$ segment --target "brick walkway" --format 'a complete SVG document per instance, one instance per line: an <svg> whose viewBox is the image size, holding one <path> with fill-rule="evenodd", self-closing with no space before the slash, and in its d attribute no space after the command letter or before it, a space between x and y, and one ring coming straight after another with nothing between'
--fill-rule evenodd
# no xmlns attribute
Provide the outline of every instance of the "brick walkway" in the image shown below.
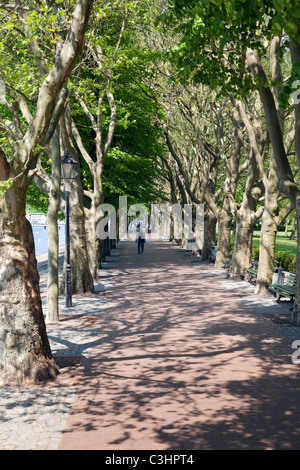
<svg viewBox="0 0 300 470"><path fill-rule="evenodd" d="M299 366L291 363L292 341L279 330L274 324L241 303L241 297L235 293L221 288L216 279L203 273L200 265L192 264L189 259L169 244L148 241L143 255L137 255L135 243L120 243L119 275L114 279L114 287L103 294L107 301L106 307L96 321L100 333L93 343L93 347L84 363L82 375L76 383L77 391L58 449L79 450L142 450L263 449L300 449L300 425L299 402L300 391Z"/></svg>

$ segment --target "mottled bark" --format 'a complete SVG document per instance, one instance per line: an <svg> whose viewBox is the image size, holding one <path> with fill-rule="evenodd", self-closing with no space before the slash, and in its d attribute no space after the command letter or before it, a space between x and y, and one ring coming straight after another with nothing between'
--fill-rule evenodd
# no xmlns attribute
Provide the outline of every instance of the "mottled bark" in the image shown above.
<svg viewBox="0 0 300 470"><path fill-rule="evenodd" d="M252 149L250 153L248 176L246 182L244 194L241 206L237 212L236 217L236 226L234 250L232 259L232 263L229 272L229 277L240 277L244 275L244 270L251 266L252 250L252 240L254 227L258 219L262 214L262 208L256 210L257 205L259 198L261 195L261 188L255 185L258 175L258 170L253 151Z"/></svg>
<svg viewBox="0 0 300 470"><path fill-rule="evenodd" d="M213 245L214 247L216 243L216 223L217 221L213 213L207 208L206 208L204 216L204 242L203 247L201 253L201 261L210 261L211 257Z"/></svg>
<svg viewBox="0 0 300 470"><path fill-rule="evenodd" d="M282 132L274 98L271 89L267 86L261 86L259 90L260 97L263 105L265 118L274 156L277 165L277 169L279 176L279 188L291 201L294 207L296 207L296 197L298 190L294 178L286 153L282 136ZM261 82L267 84L267 79L263 70L258 52L247 48L246 56L250 69L254 77L259 78Z"/></svg>
<svg viewBox="0 0 300 470"><path fill-rule="evenodd" d="M298 218L299 214L299 192L285 151L281 128L274 97L271 90L267 85L267 81L258 52L251 49L247 49L246 56L250 69L254 77L259 78L262 84L259 90L261 101L263 105L265 118L274 156L277 166L279 177L279 188L289 199L293 208L296 208ZM297 160L300 162L300 139L299 135L300 123L300 107L298 103L295 107L295 147ZM290 47L292 63L294 65L299 60L300 54L300 43L296 44L290 39ZM294 314L297 320L299 316L300 288L300 279L297 275L296 290L296 296L294 304ZM300 258L298 255L297 260L297 274L300 270ZM299 248L297 245L298 254Z"/></svg>
<svg viewBox="0 0 300 470"><path fill-rule="evenodd" d="M71 132L71 123L67 112L61 119L61 126L65 148L67 148L74 159L78 162L76 170L77 176L73 181L71 185L71 189L69 197L70 211L70 247L71 281L71 289L72 293L79 293L94 292L94 285L89 263L87 248L87 236L85 222L85 214L83 202L83 191L80 178L80 171L79 158L70 138ZM64 268L64 275L61 282L60 288L60 292L64 294L66 285L65 270Z"/></svg>
<svg viewBox="0 0 300 470"><path fill-rule="evenodd" d="M268 287L272 281L274 269L275 245L278 226L278 217L279 179L276 162L272 151L269 165L268 174L265 173L264 167L262 167L261 174L264 181L265 192L264 207L264 211L262 217L260 241L259 260L258 272L255 293L268 293ZM272 38L270 46L270 68L273 81L278 84L282 82L282 76L279 58L280 37L276 36ZM276 85L273 91L278 118L282 134L284 131L284 111L278 106L278 98L280 91L280 86Z"/></svg>
<svg viewBox="0 0 300 470"><path fill-rule="evenodd" d="M268 293L268 286L271 284L274 270L275 244L278 226L277 223L277 215L279 191L279 180L277 172L277 168L274 160L271 156L268 176L268 180L265 189L265 194L264 209L262 219L260 237L259 260L258 273L255 292L258 293Z"/></svg>
<svg viewBox="0 0 300 470"><path fill-rule="evenodd" d="M297 236L298 240L297 247L297 253L296 274L296 293L294 302L293 313L293 318L298 322L300 322L300 290L299 286L300 274L300 242L299 244L300 236L300 195L298 195L296 203L296 208L297 230Z"/></svg>
<svg viewBox="0 0 300 470"><path fill-rule="evenodd" d="M31 226L25 217L25 200L26 194L24 188L10 187L0 202L0 257L1 261L0 274L0 385L37 381L46 378L53 378L57 375L58 370L52 355L46 331L42 308L39 286L39 276L37 270L37 264L35 256L34 241Z"/></svg>
<svg viewBox="0 0 300 470"><path fill-rule="evenodd" d="M297 240L298 238L297 248L296 276L296 294L294 304L294 309L293 314L295 319L300 323L300 194L298 190L296 200ZM295 104L295 149L297 161L300 167L300 102L296 103ZM290 38L290 47L291 59L293 66L299 61L300 57L300 42L295 42ZM300 21L298 18L298 34L300 30Z"/></svg>
<svg viewBox="0 0 300 470"><path fill-rule="evenodd" d="M78 0L74 9L70 28L60 54L41 86L34 115L17 150L9 164L2 151L0 157L0 179L5 180L12 178L13 184L0 200L0 257L1 261L0 274L0 384L19 384L25 381L32 381L47 377L52 378L57 375L58 369L52 356L46 332L40 297L39 283L32 231L30 225L25 216L25 207L27 180L30 167L36 157L34 150L37 144L43 144L61 91L71 73L75 63L81 52L84 37L93 3L87 0Z"/></svg>
<svg viewBox="0 0 300 470"><path fill-rule="evenodd" d="M93 190L89 191L85 191L85 195L90 199L90 208L85 210L86 216L86 225L87 245L89 264L93 279L98 279L99 260L101 256L101 244L97 234L97 228L98 224L101 219L99 208L103 201L103 187L102 182L105 159L111 144L116 124L117 114L117 109L113 93L105 89L105 93L99 96L97 111L97 118L90 112L83 99L76 93L76 97L87 117L88 117L95 132L95 137L96 157L95 161L91 159L83 144L80 134L74 122L72 122L72 132L81 153L88 165L93 178ZM105 139L103 137L101 108L106 95L111 111L109 127ZM96 60L99 68L102 70L102 61L96 53ZM108 78L107 86L109 87L111 78Z"/></svg>
<svg viewBox="0 0 300 470"><path fill-rule="evenodd" d="M71 247L70 251L71 265L71 284L72 292L83 293L89 292L94 293L94 285L89 263L87 248L86 235L85 215L84 210L82 196L82 190L78 183L70 193L70 211L71 215L70 224L70 231Z"/></svg>
<svg viewBox="0 0 300 470"><path fill-rule="evenodd" d="M253 218L253 214L249 207L244 207L243 209L238 211L236 222L236 232L232 263L229 273L230 277L242 277L245 269L249 268L251 266L252 248L252 243L253 231L255 224Z"/></svg>
<svg viewBox="0 0 300 470"><path fill-rule="evenodd" d="M90 268L93 279L98 279L98 274L101 252L101 246L99 238L96 231L97 225L97 212L94 198L93 196L91 201L92 205L90 209L86 211L86 223L87 245L87 250Z"/></svg>
<svg viewBox="0 0 300 470"><path fill-rule="evenodd" d="M217 249L215 265L216 268L223 267L226 260L230 259L230 238L231 232L232 216L230 204L228 196L225 196L224 200L223 205L219 212L218 223L218 230Z"/></svg>
<svg viewBox="0 0 300 470"><path fill-rule="evenodd" d="M58 297L59 295L58 283L59 247L58 220L58 213L60 206L60 195L61 173L61 161L59 137L58 131L55 132L51 142L52 166L52 171L49 196L49 203L47 216L48 236L48 277L47 300L47 310L46 323L56 323L59 319Z"/></svg>

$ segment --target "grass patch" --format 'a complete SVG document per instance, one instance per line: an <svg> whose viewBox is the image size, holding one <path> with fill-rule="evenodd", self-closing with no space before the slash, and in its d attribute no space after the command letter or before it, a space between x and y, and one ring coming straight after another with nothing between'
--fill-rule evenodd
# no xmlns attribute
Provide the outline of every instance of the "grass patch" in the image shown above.
<svg viewBox="0 0 300 470"><path fill-rule="evenodd" d="M296 268L297 240L290 240L289 237L284 235L284 232L279 232L276 237L275 250L275 260L279 266L283 267L286 271L294 272ZM260 231L255 231L253 234L252 253L253 259L257 261L259 260ZM231 238L231 245L233 250L234 242L234 235Z"/></svg>
<svg viewBox="0 0 300 470"><path fill-rule="evenodd" d="M276 238L275 251L278 252L282 252L287 253L287 254L292 256L296 256L297 250L297 241L295 240L290 240L289 237L284 235L284 232L278 232ZM253 246L259 248L260 236L260 231L254 231L253 238Z"/></svg>
<svg viewBox="0 0 300 470"><path fill-rule="evenodd" d="M296 256L297 250L297 241L295 240L290 240L289 237L284 235L284 232L279 232L277 235L276 239L275 250L277 252L282 252L292 256ZM254 231L253 236L253 241L252 246L259 249L260 239L260 231ZM234 241L235 237L233 234L231 237L231 242L232 248L234 245Z"/></svg>

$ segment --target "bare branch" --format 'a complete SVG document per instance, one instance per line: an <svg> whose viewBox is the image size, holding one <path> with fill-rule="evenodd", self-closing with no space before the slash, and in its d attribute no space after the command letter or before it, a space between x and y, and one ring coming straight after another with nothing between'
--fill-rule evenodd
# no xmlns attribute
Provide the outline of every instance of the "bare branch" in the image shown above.
<svg viewBox="0 0 300 470"><path fill-rule="evenodd" d="M105 143L103 149L103 153L104 157L105 157L111 144L116 124L117 116L117 108L113 94L111 92L107 92L107 97L110 105L111 111L110 122L108 131Z"/></svg>
<svg viewBox="0 0 300 470"><path fill-rule="evenodd" d="M87 163L91 171L93 171L93 168L95 164L89 154L86 150L84 146L79 132L75 123L73 119L71 119L71 124L72 134L75 139L77 145L83 157Z"/></svg>
<svg viewBox="0 0 300 470"><path fill-rule="evenodd" d="M24 12L28 12L35 11L39 13L45 13L42 9L24 6L20 5L4 4L0 4L0 9L2 9L7 10L11 12L19 10Z"/></svg>

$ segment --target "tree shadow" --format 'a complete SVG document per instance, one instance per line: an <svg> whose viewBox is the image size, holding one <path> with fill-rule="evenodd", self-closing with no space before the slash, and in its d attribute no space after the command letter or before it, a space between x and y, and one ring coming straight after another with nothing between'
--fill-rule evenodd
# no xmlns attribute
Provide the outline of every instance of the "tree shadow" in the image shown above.
<svg viewBox="0 0 300 470"><path fill-rule="evenodd" d="M227 449L242 450L257 449L299 449L300 416L298 411L299 375L297 368L291 361L291 343L271 322L258 315L241 303L239 297L230 291L225 291L210 277L206 277L191 264L175 253L164 255L158 250L149 250L147 257L135 259L133 249L125 252L124 266L115 288L106 293L108 304L97 321L98 336L87 340L82 346L82 355L89 351L83 364L84 368L76 401L66 434L86 431L92 447L110 449L149 449L182 450Z"/></svg>

